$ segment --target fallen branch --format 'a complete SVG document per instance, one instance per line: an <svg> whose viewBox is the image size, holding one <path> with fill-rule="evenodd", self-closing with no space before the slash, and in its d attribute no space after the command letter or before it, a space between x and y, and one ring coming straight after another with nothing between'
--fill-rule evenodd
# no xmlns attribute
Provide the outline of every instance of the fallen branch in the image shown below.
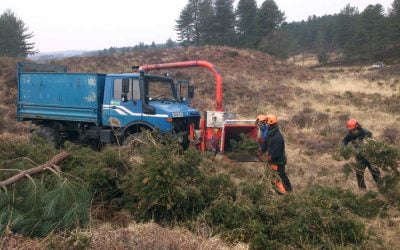
<svg viewBox="0 0 400 250"><path fill-rule="evenodd" d="M56 170L57 171L59 171L59 167L56 165L65 159L70 155L68 152L62 151L51 159L45 163L39 166L25 170L22 171L16 175L15 175L10 178L0 182L0 188L4 188L21 180L25 177L28 176L37 174L45 171L52 168Z"/></svg>

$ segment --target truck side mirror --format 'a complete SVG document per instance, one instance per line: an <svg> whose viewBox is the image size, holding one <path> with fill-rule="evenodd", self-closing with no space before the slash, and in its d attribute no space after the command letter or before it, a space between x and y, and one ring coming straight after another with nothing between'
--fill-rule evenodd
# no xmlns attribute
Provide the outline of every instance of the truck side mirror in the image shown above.
<svg viewBox="0 0 400 250"><path fill-rule="evenodd" d="M195 89L193 85L189 85L188 88L188 98L190 99L194 98Z"/></svg>
<svg viewBox="0 0 400 250"><path fill-rule="evenodd" d="M122 93L125 94L129 93L129 89L130 85L129 83L129 79L122 79Z"/></svg>
<svg viewBox="0 0 400 250"><path fill-rule="evenodd" d="M121 101L123 102L127 102L128 101L128 97L126 93L122 93L121 96Z"/></svg>

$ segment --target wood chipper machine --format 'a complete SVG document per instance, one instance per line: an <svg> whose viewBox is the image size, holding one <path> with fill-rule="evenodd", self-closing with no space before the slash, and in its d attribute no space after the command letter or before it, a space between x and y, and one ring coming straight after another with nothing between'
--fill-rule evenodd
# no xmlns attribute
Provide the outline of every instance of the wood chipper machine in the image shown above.
<svg viewBox="0 0 400 250"><path fill-rule="evenodd" d="M189 142L203 152L207 151L211 151L224 154L230 150L232 146L230 141L240 139L240 135L243 134L257 142L259 137L259 129L255 124L255 120L245 120L237 119L236 114L227 112L224 111L223 102L223 79L222 77L214 65L206 61L187 61L183 62L179 62L139 66L139 72L147 72L155 70L177 69L184 68L200 67L205 68L212 72L215 79L215 95L216 107L215 111L208 111L202 112L202 114L199 126L195 124L190 124ZM242 161L257 161L254 156Z"/></svg>

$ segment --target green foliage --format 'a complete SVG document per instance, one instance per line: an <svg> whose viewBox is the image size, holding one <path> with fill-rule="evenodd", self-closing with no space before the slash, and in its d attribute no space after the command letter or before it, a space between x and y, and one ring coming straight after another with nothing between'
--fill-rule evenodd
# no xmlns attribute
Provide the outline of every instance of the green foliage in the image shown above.
<svg viewBox="0 0 400 250"><path fill-rule="evenodd" d="M197 226L208 226L214 234L220 235L229 242L248 242L252 249L301 248L363 247L369 236L359 217L370 219L387 215L387 204L374 193L357 195L348 190L324 187L313 187L301 192L278 197L273 195L267 183L262 181L235 183L229 177L215 172L215 163L203 156L197 151L191 149L183 151L178 143L170 137L160 136L161 142L155 142L149 134L141 139L143 143L128 150L106 149L101 152L95 152L87 148L67 143L66 148L72 155L60 165L65 172L61 179L50 173L46 173L34 178L35 185L27 179L13 186L7 194L0 193L0 228L5 229L7 224L15 232L36 236L43 236L52 231L67 230L87 224L91 196L94 202L101 202L103 206L129 210L138 221L154 221L166 225L184 225L195 230ZM35 164L28 160L9 160L19 157L31 157L40 164L58 152L40 141L33 141L32 144L4 141L0 141L0 168L27 169ZM71 240L84 248L88 239L71 236ZM238 150L253 149L244 140L234 146ZM1 179L11 174L0 171ZM131 158L141 158L132 163ZM398 183L398 179L392 179L392 183Z"/></svg>
<svg viewBox="0 0 400 250"><path fill-rule="evenodd" d="M234 11L234 6L233 8L234 0L215 0L214 4L215 14L215 21L213 30L214 38L215 36L214 44L219 45L235 45L235 25L236 17Z"/></svg>
<svg viewBox="0 0 400 250"><path fill-rule="evenodd" d="M373 166L378 168L386 172L393 173L398 173L398 163L400 159L400 149L397 145L392 145L387 141L371 139L368 139L363 142L358 144L357 143L357 147L351 146L352 145L339 147L339 152L337 152L332 156L336 160L349 160L353 156L361 155L367 159Z"/></svg>
<svg viewBox="0 0 400 250"><path fill-rule="evenodd" d="M230 142L232 149L232 151L238 153L243 152L247 152L253 154L255 154L259 148L259 144L247 135L245 134L240 134L240 138L238 140L232 139L231 138Z"/></svg>
<svg viewBox="0 0 400 250"><path fill-rule="evenodd" d="M275 1L273 0L265 0L260 7L257 16L256 27L257 31L258 43L263 38L269 34L274 30L280 27L280 26L283 22L285 19L284 13L279 9Z"/></svg>
<svg viewBox="0 0 400 250"><path fill-rule="evenodd" d="M11 232L37 237L43 237L53 231L60 231L72 229L78 227L85 226L89 220L89 209L91 197L85 185L66 179L59 179L55 184L48 185L54 181L49 181L49 183L36 181L31 183L26 180L18 184L6 192L0 192L0 235L7 229L13 231Z"/></svg>
<svg viewBox="0 0 400 250"><path fill-rule="evenodd" d="M90 192L94 195L94 199L98 201L102 201L118 207L120 202L119 200L123 193L121 185L122 181L121 179L126 175L128 175L131 167L128 162L126 152L120 152L117 150L109 147L101 152L96 152L88 148L76 145L71 143L67 143L66 148L71 154L71 156L61 164L64 170L71 174L80 178L87 184Z"/></svg>
<svg viewBox="0 0 400 250"><path fill-rule="evenodd" d="M291 46L287 31L281 30L276 30L274 29L261 40L258 47L260 50L265 52L271 55L278 57L278 58L287 59L289 55L290 46Z"/></svg>
<svg viewBox="0 0 400 250"><path fill-rule="evenodd" d="M328 62L328 56L324 50L321 50L318 54L318 59L319 63L323 64Z"/></svg>
<svg viewBox="0 0 400 250"><path fill-rule="evenodd" d="M393 174L391 175L387 175L383 177L383 181L384 185L379 189L381 189L381 193L385 196L385 198L389 200L391 204L393 204L397 205L400 210L400 174Z"/></svg>
<svg viewBox="0 0 400 250"><path fill-rule="evenodd" d="M400 159L400 148L396 146L392 145L385 141L375 140L371 139L364 142L360 148L360 153L366 157L374 167L377 167L387 172L387 171L398 173L398 167L399 167L398 163Z"/></svg>
<svg viewBox="0 0 400 250"><path fill-rule="evenodd" d="M257 13L258 9L256 0L240 0L238 4L236 12L237 18L237 22L238 40L239 44L237 45L244 47L251 48L255 47L256 37L256 29L255 31Z"/></svg>
<svg viewBox="0 0 400 250"><path fill-rule="evenodd" d="M275 247L290 246L296 248L330 248L334 246L360 246L368 237L365 227L353 214L366 218L372 218L384 215L387 209L384 202L377 198L376 193L368 193L362 196L357 196L350 191L336 188L315 187L295 195L289 195L277 198L271 197L263 198L268 194L257 188L252 189L246 186L247 191L243 192L240 200L224 199L219 199L204 211L202 218L211 227L216 234L220 234L227 240L234 243L241 241L249 242L253 249L270 249ZM249 195L253 196L253 199L245 199Z"/></svg>
<svg viewBox="0 0 400 250"><path fill-rule="evenodd" d="M17 17L11 10L6 10L0 17L0 56L25 57L30 54L34 54L34 43L29 42L27 41L33 37L33 33L27 33L27 28L22 20Z"/></svg>
<svg viewBox="0 0 400 250"><path fill-rule="evenodd" d="M243 160L250 158L254 158L259 148L259 144L247 135L242 133L236 138L234 138L230 139L229 143L230 147L229 149L227 148L226 156L230 158L231 159L240 161Z"/></svg>
<svg viewBox="0 0 400 250"><path fill-rule="evenodd" d="M354 153L354 148L351 146L343 146L341 147L340 148L340 156L344 158L342 159L348 160L353 156L355 152Z"/></svg>
<svg viewBox="0 0 400 250"><path fill-rule="evenodd" d="M199 17L199 8L200 0L189 0L187 4L181 12L178 21L177 19L176 30L178 31L179 41L181 41L184 46L194 45L199 45L200 40L198 27Z"/></svg>
<svg viewBox="0 0 400 250"><path fill-rule="evenodd" d="M124 199L128 202L124 205L131 209L135 216L140 220L145 221L154 220L161 223L173 223L177 221L184 221L193 218L203 209L220 196L234 196L235 192L234 187L228 178L222 175L207 175L202 165L203 160L199 152L191 149L183 152L180 147L176 142L166 140L163 144L157 145L143 145L141 152L143 156L143 163L135 167L132 171L132 175L124 180Z"/></svg>
<svg viewBox="0 0 400 250"><path fill-rule="evenodd" d="M7 225L11 231L27 235L42 237L53 231L59 231L71 229L76 227L85 226L88 221L90 203L93 196L98 200L106 200L110 203L111 199L116 197L115 193L119 191L117 183L117 170L121 169L118 151L112 150L105 150L102 154L86 148L66 143L67 149L72 154L59 165L63 173L59 176L50 171L28 178L13 185L5 192L0 192L0 208L1 212L0 219L0 231L4 231ZM17 172L3 169L10 169L22 170L34 167L47 161L59 152L39 138L33 138L31 143L12 141L0 140L0 171L0 181L13 176Z"/></svg>

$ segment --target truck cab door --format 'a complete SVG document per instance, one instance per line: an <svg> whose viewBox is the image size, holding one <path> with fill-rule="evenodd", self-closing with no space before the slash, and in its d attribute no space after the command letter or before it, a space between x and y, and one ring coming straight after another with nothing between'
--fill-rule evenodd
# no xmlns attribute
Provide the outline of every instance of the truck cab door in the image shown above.
<svg viewBox="0 0 400 250"><path fill-rule="evenodd" d="M122 78L115 77L111 82L111 96L109 104L106 104L103 106L109 110L109 119L108 119L110 126L117 127L124 127L132 122L137 121L142 119L142 105L140 95L139 79L133 78Z"/></svg>

